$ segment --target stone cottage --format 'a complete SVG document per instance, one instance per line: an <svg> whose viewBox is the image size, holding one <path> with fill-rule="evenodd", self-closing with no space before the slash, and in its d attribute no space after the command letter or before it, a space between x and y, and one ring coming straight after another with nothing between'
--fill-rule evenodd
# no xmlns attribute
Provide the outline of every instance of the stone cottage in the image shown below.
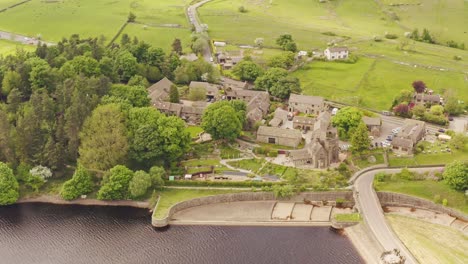
<svg viewBox="0 0 468 264"><path fill-rule="evenodd" d="M148 95L150 98L152 103L156 102L157 101L167 101L169 98L169 94L171 86L174 85L168 78L165 77L159 81L148 88L147 87Z"/></svg>
<svg viewBox="0 0 468 264"><path fill-rule="evenodd" d="M291 94L289 100L289 104L288 108L289 112L301 112L307 114L313 114L317 115L321 112L325 110L325 104L324 99L323 97L313 96L300 95L296 94Z"/></svg>
<svg viewBox="0 0 468 264"><path fill-rule="evenodd" d="M379 137L381 132L381 120L380 118L376 118L364 116L362 119L365 124L366 124L367 128L371 135L375 137Z"/></svg>
<svg viewBox="0 0 468 264"><path fill-rule="evenodd" d="M257 142L267 143L286 146L292 147L296 148L302 140L302 136L300 131L292 129L285 129L274 127L260 126L257 132Z"/></svg>
<svg viewBox="0 0 468 264"><path fill-rule="evenodd" d="M413 152L414 148L419 141L425 136L426 130L425 122L411 119L406 119L403 126L401 130L393 140L391 144L393 151L398 153L411 155Z"/></svg>
<svg viewBox="0 0 468 264"><path fill-rule="evenodd" d="M347 47L330 47L326 49L325 48L324 55L327 59L328 60L347 59L349 56L349 51Z"/></svg>

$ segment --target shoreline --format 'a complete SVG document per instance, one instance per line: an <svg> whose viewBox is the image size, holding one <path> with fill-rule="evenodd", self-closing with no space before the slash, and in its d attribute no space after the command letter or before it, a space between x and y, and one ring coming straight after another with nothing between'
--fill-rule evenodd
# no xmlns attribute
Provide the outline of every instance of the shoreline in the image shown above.
<svg viewBox="0 0 468 264"><path fill-rule="evenodd" d="M75 200L69 201L64 200L57 196L41 195L42 196L34 197L22 198L16 201L15 204L32 203L46 203L60 205L75 205L98 206L113 206L132 207L136 208L152 210L150 207L148 202L144 201L132 201L128 200L110 201L101 200L93 199L87 199L89 198L82 199L80 198Z"/></svg>

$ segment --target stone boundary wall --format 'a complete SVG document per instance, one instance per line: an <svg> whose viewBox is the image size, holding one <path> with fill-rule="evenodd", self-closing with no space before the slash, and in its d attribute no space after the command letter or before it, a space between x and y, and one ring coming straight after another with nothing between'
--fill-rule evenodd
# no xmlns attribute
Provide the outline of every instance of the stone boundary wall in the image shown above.
<svg viewBox="0 0 468 264"><path fill-rule="evenodd" d="M382 206L396 206L411 207L430 210L433 211L447 214L457 218L466 222L468 222L468 215L466 215L461 212L454 209L443 206L435 203L429 200L424 199L403 194L388 192L376 192Z"/></svg>
<svg viewBox="0 0 468 264"><path fill-rule="evenodd" d="M164 227L168 225L173 215L178 212L193 207L217 203L235 202L242 201L258 201L277 200L272 192L245 192L243 193L237 193L225 194L203 197L193 199L177 203L170 208L167 214L164 218L159 219L154 216L158 206L157 204L152 217L152 225L155 227ZM334 201L338 198L341 198L347 201L342 205L352 207L354 203L352 192L348 191L349 192L309 192L301 193L288 199L281 199L285 201L302 201L305 199L312 201Z"/></svg>

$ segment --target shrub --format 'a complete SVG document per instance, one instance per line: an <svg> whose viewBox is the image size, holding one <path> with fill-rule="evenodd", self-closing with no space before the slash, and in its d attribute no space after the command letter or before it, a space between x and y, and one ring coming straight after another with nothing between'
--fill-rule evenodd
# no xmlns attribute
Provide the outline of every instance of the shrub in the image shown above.
<svg viewBox="0 0 468 264"><path fill-rule="evenodd" d="M373 37L373 40L376 42L381 42L382 40L383 39L379 36L377 35Z"/></svg>
<svg viewBox="0 0 468 264"><path fill-rule="evenodd" d="M274 194L276 198L287 198L293 196L295 193L294 187L291 185L274 185L272 188Z"/></svg>
<svg viewBox="0 0 468 264"><path fill-rule="evenodd" d="M240 6L238 9L238 11L242 13L246 13L247 11L247 10L244 6Z"/></svg>
<svg viewBox="0 0 468 264"><path fill-rule="evenodd" d="M262 188L262 192L263 191L263 187L270 187L276 185L283 185L286 183L272 182L268 182L246 181L239 182L227 181L193 181L179 180L177 181L170 181L166 182L166 186L201 186L212 187L210 186L217 187L257 187Z"/></svg>
<svg viewBox="0 0 468 264"><path fill-rule="evenodd" d="M443 199L442 203L444 207L445 206L448 206L448 200L447 199Z"/></svg>
<svg viewBox="0 0 468 264"><path fill-rule="evenodd" d="M152 180L149 174L143 171L136 171L134 175L129 184L129 192L133 198L138 198L144 195L152 184Z"/></svg>
<svg viewBox="0 0 468 264"><path fill-rule="evenodd" d="M122 165L118 165L110 169L109 173L105 175L103 180L102 185L98 193L98 199L103 200L119 200L127 198L128 194L128 190L129 184L134 174L131 170L126 167Z"/></svg>
<svg viewBox="0 0 468 264"><path fill-rule="evenodd" d="M386 33L385 36L385 38L390 39L396 39L399 37L395 34Z"/></svg>
<svg viewBox="0 0 468 264"><path fill-rule="evenodd" d="M340 208L341 206L342 208L343 204L347 201L343 198L337 198L336 201L336 207Z"/></svg>
<svg viewBox="0 0 468 264"><path fill-rule="evenodd" d="M64 200L73 200L78 198L82 195L89 193L93 190L93 182L91 174L82 166L78 165L77 169L76 169L72 178L63 184L60 194Z"/></svg>
<svg viewBox="0 0 468 264"><path fill-rule="evenodd" d="M38 192L41 187L45 184L45 180L41 177L36 175L28 174L28 175L24 181L25 186L30 187L34 192Z"/></svg>
<svg viewBox="0 0 468 264"><path fill-rule="evenodd" d="M278 155L278 150L270 150L268 153L268 157L277 157Z"/></svg>
<svg viewBox="0 0 468 264"><path fill-rule="evenodd" d="M52 173L50 169L44 166L38 165L30 170L30 174L34 175L35 176L39 176L46 180L47 179L51 177L52 177Z"/></svg>
<svg viewBox="0 0 468 264"><path fill-rule="evenodd" d="M463 60L462 59L462 57L460 56L454 55L453 59L457 61Z"/></svg>
<svg viewBox="0 0 468 264"><path fill-rule="evenodd" d="M441 197L438 193L437 195L435 195L433 199L434 203L440 203L441 201Z"/></svg>
<svg viewBox="0 0 468 264"><path fill-rule="evenodd" d="M379 172L381 173L377 173L375 176L375 179L379 182L385 182L386 179L388 175L385 173L383 172Z"/></svg>
<svg viewBox="0 0 468 264"><path fill-rule="evenodd" d="M13 172L5 163L1 162L0 163L0 205L6 205L15 203L18 200L19 196L19 186L17 181L13 174Z"/></svg>

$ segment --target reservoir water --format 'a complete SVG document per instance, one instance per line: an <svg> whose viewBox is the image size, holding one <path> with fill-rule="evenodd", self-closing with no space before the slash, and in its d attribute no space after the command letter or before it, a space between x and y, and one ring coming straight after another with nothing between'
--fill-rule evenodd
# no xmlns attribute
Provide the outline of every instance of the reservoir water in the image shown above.
<svg viewBox="0 0 468 264"><path fill-rule="evenodd" d="M283 263L287 264L304 263L330 264L334 263L347 264L364 262L347 238L325 227L243 227L221 226L172 226L165 230L154 230L150 224L150 217L147 210L125 207L67 206L33 203L0 207L0 264L29 264L82 263L117 264L121 263L204 264Z"/></svg>

